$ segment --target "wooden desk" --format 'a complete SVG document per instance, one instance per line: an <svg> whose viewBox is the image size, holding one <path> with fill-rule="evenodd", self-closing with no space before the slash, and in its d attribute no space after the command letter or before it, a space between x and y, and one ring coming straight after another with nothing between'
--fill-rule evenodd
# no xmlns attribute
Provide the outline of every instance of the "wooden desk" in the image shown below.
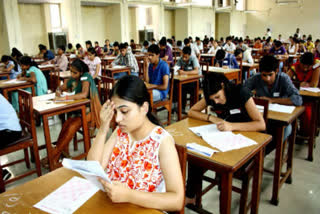
<svg viewBox="0 0 320 214"><path fill-rule="evenodd" d="M0 77L7 77L8 81L10 78L10 76L11 72L9 71L5 72L0 69Z"/></svg>
<svg viewBox="0 0 320 214"><path fill-rule="evenodd" d="M293 160L293 153L296 135L297 123L297 119L304 111L304 106L300 106L295 108L295 110L290 114L283 113L270 111L268 113L268 123L271 123L276 130L276 135L274 139L276 143L276 150L274 167L273 188L271 203L278 206L279 200L279 191L284 182L290 183L292 182ZM284 147L283 139L285 127L290 124L292 124L292 132L288 140L288 152L286 160L287 166L286 172L282 173L282 166L285 161L283 161Z"/></svg>
<svg viewBox="0 0 320 214"><path fill-rule="evenodd" d="M140 76L141 79L141 77L145 78L146 72L148 72L148 56L142 53L140 54L135 54L135 57L138 63L139 69L140 70L142 69L142 73L141 71L138 72L142 75L138 75ZM140 66L142 63L142 67Z"/></svg>
<svg viewBox="0 0 320 214"><path fill-rule="evenodd" d="M101 57L101 61L105 62L107 66L108 65L111 64L113 60L114 61L116 58L116 56L106 56L102 58Z"/></svg>
<svg viewBox="0 0 320 214"><path fill-rule="evenodd" d="M153 107L153 94L152 90L156 88L158 86L150 84L146 82L145 83L145 84L147 88L148 92L150 96L150 103L152 109Z"/></svg>
<svg viewBox="0 0 320 214"><path fill-rule="evenodd" d="M4 83L11 80L0 80L0 89L2 92L3 96L7 99L9 98L8 93L8 92L13 91L20 89L31 88L32 92L32 96L35 96L35 92L34 85L33 83L27 81L22 83Z"/></svg>
<svg viewBox="0 0 320 214"><path fill-rule="evenodd" d="M255 69L256 69L258 73L259 69L259 64L257 63L250 64L246 62L242 62L242 64L243 70L247 71L247 79L251 78L250 77L250 70Z"/></svg>
<svg viewBox="0 0 320 214"><path fill-rule="evenodd" d="M114 78L114 74L117 73L127 72L129 76L131 71L129 67L124 66L120 68L115 67L117 68L112 67L114 68L106 68L106 73L109 74L108 77L109 75L113 78Z"/></svg>
<svg viewBox="0 0 320 214"><path fill-rule="evenodd" d="M38 65L46 61L42 58L33 58L33 61L37 63Z"/></svg>
<svg viewBox="0 0 320 214"><path fill-rule="evenodd" d="M210 157L203 156L188 150L187 153L188 157L188 161L205 168L215 171L221 175L220 211L220 213L227 214L231 214L232 182L233 173L235 172L246 163L253 158L255 159L255 167L253 179L252 198L251 204L252 208L251 213L258 213L258 210L260 198L260 189L263 165L263 148L271 141L272 137L266 134L255 132L234 132L236 133L240 133L245 136L256 141L257 145L252 146L226 152L219 152ZM192 127L210 124L207 122L188 118L186 119L166 127L166 130L174 137L175 143L184 146L188 143L195 142L201 145L211 147L211 146L187 128ZM201 206L201 201L197 204Z"/></svg>
<svg viewBox="0 0 320 214"><path fill-rule="evenodd" d="M86 115L86 105L90 103L90 100L87 99L70 101L66 102L61 102L55 103L51 101L46 100L51 94L33 97L33 103L34 111L37 115L42 116L43 122L43 126L47 152L50 171L56 169L60 165L55 164L53 160L53 153L54 149L52 146L49 126L48 121L48 117L65 113L76 111L81 111L81 116L83 132L84 144L84 153L79 155L74 158L79 159L85 158L89 150L90 139L89 135L87 122Z"/></svg>
<svg viewBox="0 0 320 214"><path fill-rule="evenodd" d="M300 94L303 98L304 102L310 102L312 105L312 111L310 128L312 128L311 133L308 140L308 155L307 160L312 161L313 161L313 151L315 143L315 139L317 130L319 114L319 108L320 96L320 92L316 93L317 92L313 92L301 90L299 92Z"/></svg>
<svg viewBox="0 0 320 214"><path fill-rule="evenodd" d="M178 99L178 120L180 121L182 118L182 85L185 84L194 82L196 83L196 87L194 89L193 104L197 103L198 102L199 84L199 79L203 76L199 75L175 75L174 78L174 83L177 85L178 89L178 95L177 93Z"/></svg>
<svg viewBox="0 0 320 214"><path fill-rule="evenodd" d="M214 54L200 54L200 58L209 59L210 62L211 60L211 64L209 65L214 66L214 62L215 56Z"/></svg>
<svg viewBox="0 0 320 214"><path fill-rule="evenodd" d="M0 199L3 203L0 203L0 210L4 213L24 213L41 214L45 212L33 207L37 203L69 180L74 176L83 177L78 173L65 168L60 168L56 170L5 192L0 195ZM159 211L154 209L149 209L126 203L114 203L107 197L105 193L100 190L95 194L78 209L76 210L76 214L98 213L119 214L117 213L136 214L163 214Z"/></svg>
<svg viewBox="0 0 320 214"><path fill-rule="evenodd" d="M59 76L60 74L59 78L64 81L65 81L71 78L71 71L69 70L65 71L60 72Z"/></svg>
<svg viewBox="0 0 320 214"><path fill-rule="evenodd" d="M220 67L216 67L210 66L209 67L208 71L211 72L220 73L224 74L227 78L227 79L231 80L235 80L237 85L241 83L242 76L241 71L240 69L225 69Z"/></svg>

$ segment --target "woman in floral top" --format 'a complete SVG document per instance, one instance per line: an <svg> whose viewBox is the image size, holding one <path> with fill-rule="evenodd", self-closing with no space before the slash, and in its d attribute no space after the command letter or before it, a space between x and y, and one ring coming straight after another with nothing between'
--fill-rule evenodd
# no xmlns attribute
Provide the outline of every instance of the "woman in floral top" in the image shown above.
<svg viewBox="0 0 320 214"><path fill-rule="evenodd" d="M112 183L102 180L100 180L104 187L109 198L114 202L120 203L126 202L145 207L168 211L177 211L183 208L184 193L183 182L178 157L172 136L161 127L156 119L151 113L149 94L143 81L134 76L125 76L117 82L111 94L111 100L108 100L103 106L100 114L101 126L88 155L88 160L94 160L99 161L106 172ZM107 134L110 127L110 123L114 115L118 126L108 140Z"/></svg>

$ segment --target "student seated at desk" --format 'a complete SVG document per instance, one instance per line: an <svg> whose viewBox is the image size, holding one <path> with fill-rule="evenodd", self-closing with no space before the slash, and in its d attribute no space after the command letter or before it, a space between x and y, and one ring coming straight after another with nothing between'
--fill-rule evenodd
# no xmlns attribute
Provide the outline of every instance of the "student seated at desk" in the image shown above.
<svg viewBox="0 0 320 214"><path fill-rule="evenodd" d="M148 49L148 59L150 63L149 66L148 71L146 75L146 82L151 83L149 84L157 85L157 88L152 90L153 96L153 100L154 102L166 99L169 89L169 84L170 70L168 65L166 62L159 58L160 54L160 50L158 46L156 45L151 45Z"/></svg>
<svg viewBox="0 0 320 214"><path fill-rule="evenodd" d="M223 47L223 49L227 52L231 54L233 54L236 49L236 45L232 42L232 37L228 36L226 39L226 43Z"/></svg>
<svg viewBox="0 0 320 214"><path fill-rule="evenodd" d="M190 42L190 37L189 39L187 38L185 39L184 40L184 47L186 46L191 48L191 55L195 56L195 58L196 56L199 61L200 59L200 52L198 48L194 44ZM192 36L191 39L192 41Z"/></svg>
<svg viewBox="0 0 320 214"><path fill-rule="evenodd" d="M244 52L248 50L249 48L245 43L244 45L244 41L241 39L243 38L239 39L238 43L236 47L236 49L242 49L243 51Z"/></svg>
<svg viewBox="0 0 320 214"><path fill-rule="evenodd" d="M313 42L312 41L312 37L309 36L307 39L307 41L308 42L304 43L304 45L307 51L312 53L314 50L315 46Z"/></svg>
<svg viewBox="0 0 320 214"><path fill-rule="evenodd" d="M23 55L18 49L14 47L13 49L12 47L11 57L17 61L18 63L20 59Z"/></svg>
<svg viewBox="0 0 320 214"><path fill-rule="evenodd" d="M120 53L119 44L117 41L113 43L113 49L112 56L118 56Z"/></svg>
<svg viewBox="0 0 320 214"><path fill-rule="evenodd" d="M0 150L4 148L8 145L20 139L22 135L22 130L16 113L13 107L8 101L6 98L5 99L1 93L0 96L0 137L1 141L0 146ZM11 174L7 169L0 169L1 170L2 170L2 177L3 181L4 181L8 180L11 176ZM0 163L0 164L4 165L6 163Z"/></svg>
<svg viewBox="0 0 320 214"><path fill-rule="evenodd" d="M112 183L100 179L108 197L115 203L129 203L144 207L167 211L177 211L183 209L184 191L180 165L173 138L167 131L160 126L158 120L152 115L150 104L149 94L143 81L137 77L129 75L122 78L117 82L112 91L111 96L111 101L108 100L102 107L100 115L101 121L101 125L86 159L98 161L106 172ZM111 122L114 116L118 126L107 140L107 135L109 131Z"/></svg>
<svg viewBox="0 0 320 214"><path fill-rule="evenodd" d="M182 57L177 61L175 66L179 66L178 74L181 75L196 75L201 73L200 68L200 66L198 60L195 56L191 55L191 48L187 46L185 48L184 46L182 53ZM194 88L196 87L196 83L189 83L187 84L183 84L182 87L182 112L185 112L185 108L187 99L187 94L191 94L191 98L193 96L198 96L194 94Z"/></svg>
<svg viewBox="0 0 320 214"><path fill-rule="evenodd" d="M91 75L90 75L88 66L80 59L75 59L72 63L70 67L71 74L71 78L67 81L61 86L59 86L56 92L56 100L61 101L73 100L90 99L90 113L87 114L87 120L90 124L89 128L90 127L100 127L100 118L99 114L101 109L101 105L96 85ZM81 118L78 114L73 114L73 117L69 118L64 122L60 133L57 142L56 147L54 151L54 162L55 164L59 162L59 159L63 151L68 154L68 147L69 143L73 138L76 133L82 125ZM61 97L61 93L64 91L75 92L75 95ZM46 165L47 163L47 159L43 159L41 164Z"/></svg>
<svg viewBox="0 0 320 214"><path fill-rule="evenodd" d="M42 55L43 55L43 59L47 60L51 60L54 59L55 56L54 55L52 51L51 50L47 50L47 47L43 45L42 44L39 48Z"/></svg>
<svg viewBox="0 0 320 214"><path fill-rule="evenodd" d="M183 45L181 40L178 40L177 43L177 48L181 50L183 49Z"/></svg>
<svg viewBox="0 0 320 214"><path fill-rule="evenodd" d="M288 40L290 40L290 43L288 49L288 53L292 55L295 55L298 51L299 47L298 40L296 38L292 37Z"/></svg>
<svg viewBox="0 0 320 214"><path fill-rule="evenodd" d="M258 51L262 51L263 49L263 44L261 42L261 38L259 37L255 39L255 42L253 48L258 49L260 50Z"/></svg>
<svg viewBox="0 0 320 214"><path fill-rule="evenodd" d="M95 41L95 49L97 56L103 55L101 54L103 53L102 49L99 44L98 41Z"/></svg>
<svg viewBox="0 0 320 214"><path fill-rule="evenodd" d="M78 43L79 44L76 44L77 53L77 57L79 58L83 58L85 55L85 51L82 46Z"/></svg>
<svg viewBox="0 0 320 214"><path fill-rule="evenodd" d="M87 56L85 57L84 62L88 65L89 69L89 72L93 78L94 79L101 75L101 59L98 57L96 52L94 48L90 47L92 48L89 48L87 52L88 52Z"/></svg>
<svg viewBox="0 0 320 214"><path fill-rule="evenodd" d="M69 48L65 51L67 52L65 53L74 54L76 53L76 49L73 47L72 43L68 43L67 47Z"/></svg>
<svg viewBox="0 0 320 214"><path fill-rule="evenodd" d="M214 40L213 42L212 40L212 45L208 52L208 54L211 54L216 55L216 52L221 49L221 48L218 44L216 40Z"/></svg>
<svg viewBox="0 0 320 214"><path fill-rule="evenodd" d="M92 44L93 43L89 40L88 39L85 43L86 47L86 52L89 48L93 47Z"/></svg>
<svg viewBox="0 0 320 214"><path fill-rule="evenodd" d="M273 47L273 43L272 42L271 37L269 37L264 41L263 46L263 48L265 52L269 52L269 50Z"/></svg>
<svg viewBox="0 0 320 214"><path fill-rule="evenodd" d="M58 51L58 56L56 56L52 61L51 59L51 63L56 65L58 66L60 71L66 71L68 67L69 62L67 56L65 54L65 47L63 46L59 46ZM48 64L48 62L47 62L43 64Z"/></svg>
<svg viewBox="0 0 320 214"><path fill-rule="evenodd" d="M264 119L254 103L251 92L245 87L241 85L236 85L231 82L222 74L218 73L208 72L204 78L204 98L202 99L192 107L188 113L188 116L196 119L210 122L216 124L218 129L221 131L263 131L266 127ZM186 204L190 203L194 205L195 201L196 187L199 182L202 182L201 175L206 171L203 168L189 164L186 192ZM216 112L217 116L203 113L201 112L209 106L211 107L212 111Z"/></svg>
<svg viewBox="0 0 320 214"><path fill-rule="evenodd" d="M19 74L23 71L22 70L20 66L17 62L16 60L9 56L5 55L4 54L1 58L1 62L5 64L5 68L2 69L3 72L10 72L10 79L16 79L18 74Z"/></svg>
<svg viewBox="0 0 320 214"><path fill-rule="evenodd" d="M143 43L143 46L141 50L142 53L147 53L148 52L149 42L145 40Z"/></svg>
<svg viewBox="0 0 320 214"><path fill-rule="evenodd" d="M170 62L170 66L173 66L173 59L172 50L167 44L166 38L164 37L160 40L159 44L160 48L160 57L163 61Z"/></svg>
<svg viewBox="0 0 320 214"><path fill-rule="evenodd" d="M275 42L274 40L274 46L269 50L269 54L276 55L287 55L287 52L281 41L276 40Z"/></svg>
<svg viewBox="0 0 320 214"><path fill-rule="evenodd" d="M241 49L236 49L235 53L235 57L242 60L242 63L247 63L251 65L255 64L254 63L254 62L253 58L251 54L251 50L250 48L245 51L244 51ZM248 80L247 79L247 74L245 73L250 72L250 76L254 74L256 72L255 69L253 69L249 71L247 70L246 70L242 73L243 77L242 79Z"/></svg>
<svg viewBox="0 0 320 214"><path fill-rule="evenodd" d="M120 53L117 57L110 65L111 68L116 65L118 65L130 67L131 71L130 70L131 75L139 76L139 69L136 58L135 57L132 52L127 49L125 45L125 44L122 43L119 45ZM114 78L117 79L121 78L123 76L128 75L124 72L120 73L116 73L114 74Z"/></svg>
<svg viewBox="0 0 320 214"><path fill-rule="evenodd" d="M246 81L245 85L248 89L256 91L256 96L267 100L271 103L276 103L284 105L289 105L302 106L302 98L299 94L299 91L295 87L292 82L289 76L283 72L278 72L278 60L273 56L269 55L263 57L260 62L259 65L260 72L256 74L250 78ZM290 125L285 128L283 140L286 140L291 133L292 127ZM275 145L270 143L266 148L266 154L271 152ZM270 131L274 131L271 126Z"/></svg>
<svg viewBox="0 0 320 214"><path fill-rule="evenodd" d="M214 62L214 66L219 67L235 69L235 68L239 68L239 66L235 56L234 55L229 53L222 49L218 50L215 56Z"/></svg>
<svg viewBox="0 0 320 214"><path fill-rule="evenodd" d="M203 51L203 44L199 37L196 37L196 41L194 45L197 47L201 54Z"/></svg>
<svg viewBox="0 0 320 214"><path fill-rule="evenodd" d="M131 50L133 50L137 49L136 46L136 45L133 39L131 39L130 44Z"/></svg>
<svg viewBox="0 0 320 214"><path fill-rule="evenodd" d="M109 55L112 53L110 42L107 38L105 41L105 44L103 50L104 54Z"/></svg>
<svg viewBox="0 0 320 214"><path fill-rule="evenodd" d="M306 52L301 56L300 61L297 62L291 66L287 74L288 74L293 81L297 81L300 82L300 86L303 87L318 87L319 85L320 71L320 60L316 58L316 60L311 52ZM312 113L312 103L310 102L304 102L305 110L303 114L302 114L300 118L301 118L300 123L301 121L300 130L300 134L303 135L310 136L310 125Z"/></svg>

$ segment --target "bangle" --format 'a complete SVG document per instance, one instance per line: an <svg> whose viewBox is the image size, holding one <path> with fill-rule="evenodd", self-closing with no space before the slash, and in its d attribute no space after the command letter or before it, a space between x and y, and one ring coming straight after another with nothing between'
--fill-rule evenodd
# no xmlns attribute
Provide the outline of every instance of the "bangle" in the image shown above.
<svg viewBox="0 0 320 214"><path fill-rule="evenodd" d="M211 121L209 119L211 115L209 114L208 113L207 121Z"/></svg>

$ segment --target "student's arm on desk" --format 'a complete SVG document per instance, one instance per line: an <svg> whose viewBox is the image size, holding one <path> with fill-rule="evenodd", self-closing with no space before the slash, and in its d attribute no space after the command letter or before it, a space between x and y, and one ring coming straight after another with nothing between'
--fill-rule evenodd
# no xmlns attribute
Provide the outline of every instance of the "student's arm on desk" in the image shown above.
<svg viewBox="0 0 320 214"><path fill-rule="evenodd" d="M249 117L253 120L249 122L242 122L234 123L230 123L231 125L231 130L229 128L229 131L264 131L266 129L266 125L261 113L258 110L256 106L252 97L245 103L246 112L247 111L249 115Z"/></svg>
<svg viewBox="0 0 320 214"><path fill-rule="evenodd" d="M223 121L223 120L219 118L212 115L208 116L208 114L202 113L202 112L207 106L205 99L206 98L203 98L199 101L189 110L188 115L189 117L200 120L204 121L208 121L208 117L209 117L209 122L216 123Z"/></svg>
<svg viewBox="0 0 320 214"><path fill-rule="evenodd" d="M88 81L82 81L82 90L81 92L74 95L62 97L56 97L55 99L60 101L67 100L79 100L87 98L89 94L89 90L90 84Z"/></svg>
<svg viewBox="0 0 320 214"><path fill-rule="evenodd" d="M320 73L320 67L319 67L313 71L311 82L303 82L299 85L302 87L317 87L319 83Z"/></svg>
<svg viewBox="0 0 320 214"><path fill-rule="evenodd" d="M8 72L12 70L15 66L13 63L12 65L11 65L7 68L0 69L0 70L4 72Z"/></svg>
<svg viewBox="0 0 320 214"><path fill-rule="evenodd" d="M106 190L107 194L112 201L118 203L123 203L128 202L139 206L161 210L170 211L174 211L181 210L183 207L184 191L182 175L178 157L177 152L174 145L174 141L172 137L168 136L162 140L159 152L159 156L161 169L165 182L166 188L166 192L162 193L150 192L144 192L127 188L126 186L119 182L113 182L112 184L102 181L103 185Z"/></svg>
<svg viewBox="0 0 320 214"><path fill-rule="evenodd" d="M37 83L37 80L34 72L30 72L30 77L24 77L26 76L22 77L22 76L17 77L18 80L24 81L28 81L33 83L33 84Z"/></svg>
<svg viewBox="0 0 320 214"><path fill-rule="evenodd" d="M198 68L199 67L195 67L194 70L190 71L178 70L179 75L197 75L199 73Z"/></svg>

